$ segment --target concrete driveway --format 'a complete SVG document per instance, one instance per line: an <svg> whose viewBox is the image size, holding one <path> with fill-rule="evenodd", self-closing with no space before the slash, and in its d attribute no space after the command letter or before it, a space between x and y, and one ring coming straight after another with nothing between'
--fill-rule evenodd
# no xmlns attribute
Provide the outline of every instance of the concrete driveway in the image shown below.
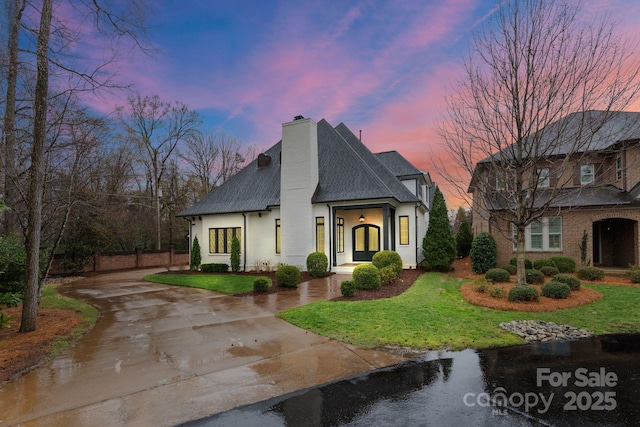
<svg viewBox="0 0 640 427"><path fill-rule="evenodd" d="M197 419L236 407L400 362L401 357L337 342L293 326L275 316L274 312L299 304L329 297L338 289L339 277L314 280L293 291L244 299L202 290L152 284L141 281L144 275L160 271L156 269L116 273L84 279L61 287L63 294L89 302L100 309L101 316L94 328L66 353L0 389L0 425L55 426L166 426Z"/></svg>

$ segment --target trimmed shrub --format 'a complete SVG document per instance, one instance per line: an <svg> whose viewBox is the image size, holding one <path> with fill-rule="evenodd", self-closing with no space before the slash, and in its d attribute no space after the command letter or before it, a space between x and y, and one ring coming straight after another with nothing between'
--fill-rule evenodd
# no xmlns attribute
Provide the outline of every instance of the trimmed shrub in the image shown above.
<svg viewBox="0 0 640 427"><path fill-rule="evenodd" d="M537 270L533 269L528 269L526 270L525 271L525 275L526 283L529 284L540 284L544 283L544 274L541 272Z"/></svg>
<svg viewBox="0 0 640 427"><path fill-rule="evenodd" d="M473 289L478 292L484 293L489 291L490 286L490 282L484 277L477 277L473 282Z"/></svg>
<svg viewBox="0 0 640 427"><path fill-rule="evenodd" d="M497 246L494 237L487 232L482 232L477 235L473 241L470 253L470 259L472 263L472 271L477 274L485 274L488 270L497 266Z"/></svg>
<svg viewBox="0 0 640 427"><path fill-rule="evenodd" d="M272 285L272 281L269 277L260 276L255 279L253 283L253 287L254 291L261 292L266 292Z"/></svg>
<svg viewBox="0 0 640 427"><path fill-rule="evenodd" d="M240 272L240 242L237 236L233 236L231 244L231 249L230 260L231 270L234 272Z"/></svg>
<svg viewBox="0 0 640 427"><path fill-rule="evenodd" d="M490 291L490 296L493 298L500 298L504 297L505 293L505 289L504 288L499 286L494 286L496 287L492 287Z"/></svg>
<svg viewBox="0 0 640 427"><path fill-rule="evenodd" d="M485 278L493 282L509 282L509 276L510 276L509 272L503 269L499 268L492 268L487 271L485 275Z"/></svg>
<svg viewBox="0 0 640 427"><path fill-rule="evenodd" d="M563 256L555 256L550 258L556 263L556 267L558 268L560 273L572 273L576 271L576 262L571 257Z"/></svg>
<svg viewBox="0 0 640 427"><path fill-rule="evenodd" d="M517 285L512 288L509 293L508 297L509 301L539 301L539 295L538 291L534 288L530 286L526 285Z"/></svg>
<svg viewBox="0 0 640 427"><path fill-rule="evenodd" d="M553 259L549 258L540 258L542 259L538 259L533 262L533 269L540 270L541 270L541 268L546 266L555 267L557 268L556 262Z"/></svg>
<svg viewBox="0 0 640 427"><path fill-rule="evenodd" d="M552 280L556 282L564 283L568 285L572 291L576 291L580 289L580 279L572 275L561 273L553 276Z"/></svg>
<svg viewBox="0 0 640 427"><path fill-rule="evenodd" d="M201 267L201 272L210 273L223 273L228 271L229 270L229 266L228 264L220 263L209 263L207 264L202 264Z"/></svg>
<svg viewBox="0 0 640 427"><path fill-rule="evenodd" d="M23 293L26 277L26 255L25 246L15 234L8 236L0 236L0 294L7 293Z"/></svg>
<svg viewBox="0 0 640 427"><path fill-rule="evenodd" d="M538 270L541 271L545 276L550 277L552 277L560 273L557 267L551 266L543 266Z"/></svg>
<svg viewBox="0 0 640 427"><path fill-rule="evenodd" d="M341 283L340 289L343 296L348 297L352 297L355 295L356 289L355 283L351 280L346 280Z"/></svg>
<svg viewBox="0 0 640 427"><path fill-rule="evenodd" d="M567 299L571 292L569 285L559 282L551 281L543 285L541 289L543 296L556 299Z"/></svg>
<svg viewBox="0 0 640 427"><path fill-rule="evenodd" d="M297 288L301 276L300 271L296 266L284 265L279 267L276 271L276 282L278 286L293 288Z"/></svg>
<svg viewBox="0 0 640 427"><path fill-rule="evenodd" d="M399 276L396 273L396 269L394 266L390 265L380 269L381 283L383 285L388 285L393 283L397 280Z"/></svg>
<svg viewBox="0 0 640 427"><path fill-rule="evenodd" d="M198 240L197 236L195 236L192 245L190 257L190 269L194 271L198 270L201 265L201 249Z"/></svg>
<svg viewBox="0 0 640 427"><path fill-rule="evenodd" d="M533 269L533 265L531 261L529 259L525 258L524 262L525 264L525 269ZM510 260L510 264L517 267L517 257L516 259L515 257Z"/></svg>
<svg viewBox="0 0 640 427"><path fill-rule="evenodd" d="M314 252L309 254L306 260L306 264L307 270L311 276L317 278L326 276L328 268L328 259L326 255L322 252Z"/></svg>
<svg viewBox="0 0 640 427"><path fill-rule="evenodd" d="M602 280L604 277L604 271L598 268L590 266L585 266L587 267L582 267L578 269L577 274L578 278L584 280L593 281Z"/></svg>
<svg viewBox="0 0 640 427"><path fill-rule="evenodd" d="M402 260L400 256L396 251L388 250L383 250L374 254L372 258L372 264L382 271L386 267L392 267L395 275L394 280L401 276L403 266Z"/></svg>
<svg viewBox="0 0 640 427"><path fill-rule="evenodd" d="M507 264L502 266L501 267L501 268L509 272L510 275L513 275L517 273L517 268L515 265Z"/></svg>
<svg viewBox="0 0 640 427"><path fill-rule="evenodd" d="M456 242L451 230L445 199L440 189L436 186L434 194L432 206L430 211L428 228L423 240L423 251L424 259L421 265L425 270L446 272L450 271L453 262L456 256Z"/></svg>
<svg viewBox="0 0 640 427"><path fill-rule="evenodd" d="M634 265L630 265L629 270L629 274L631 283L640 283L640 266Z"/></svg>
<svg viewBox="0 0 640 427"><path fill-rule="evenodd" d="M465 219L461 221L459 229L455 237L456 242L457 254L458 257L465 257L469 255L473 241L473 236L469 222Z"/></svg>
<svg viewBox="0 0 640 427"><path fill-rule="evenodd" d="M352 275L355 285L356 289L362 290L375 289L379 289L381 285L381 277L380 272L377 267L371 264L361 264L355 267Z"/></svg>

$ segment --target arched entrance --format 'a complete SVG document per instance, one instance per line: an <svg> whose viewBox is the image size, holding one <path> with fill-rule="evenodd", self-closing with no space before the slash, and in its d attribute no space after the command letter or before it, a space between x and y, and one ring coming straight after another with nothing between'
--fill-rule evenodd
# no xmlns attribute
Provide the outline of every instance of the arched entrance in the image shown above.
<svg viewBox="0 0 640 427"><path fill-rule="evenodd" d="M638 221L621 218L609 218L593 222L592 226L593 236L593 264L608 267L619 267L626 268L631 264L637 264L638 230Z"/></svg>
<svg viewBox="0 0 640 427"><path fill-rule="evenodd" d="M367 224L363 224L357 226L352 229L353 245L353 262L364 261L371 261L374 254L380 250L380 227L375 225Z"/></svg>

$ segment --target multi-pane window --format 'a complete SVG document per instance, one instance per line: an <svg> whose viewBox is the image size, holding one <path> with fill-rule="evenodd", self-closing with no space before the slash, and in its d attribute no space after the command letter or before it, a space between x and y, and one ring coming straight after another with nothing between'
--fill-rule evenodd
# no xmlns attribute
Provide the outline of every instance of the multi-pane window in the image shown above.
<svg viewBox="0 0 640 427"><path fill-rule="evenodd" d="M593 164L589 164L587 165L581 165L580 168L580 181L581 185L583 185L590 184L594 182L595 174L595 168Z"/></svg>
<svg viewBox="0 0 640 427"><path fill-rule="evenodd" d="M324 221L324 217L316 217L316 251L324 253L325 249L325 236Z"/></svg>
<svg viewBox="0 0 640 427"><path fill-rule="evenodd" d="M231 246L233 237L236 236L241 243L241 227L230 227L228 228L213 228L209 229L209 253L227 254L231 253Z"/></svg>
<svg viewBox="0 0 640 427"><path fill-rule="evenodd" d="M539 188L545 188L549 187L550 183L550 176L549 169L547 168L543 168L541 169L537 169L538 184L537 182L538 189Z"/></svg>
<svg viewBox="0 0 640 427"><path fill-rule="evenodd" d="M277 254L281 254L281 220L276 218L275 223L275 243L276 247L275 249Z"/></svg>
<svg viewBox="0 0 640 427"><path fill-rule="evenodd" d="M620 157L616 158L615 167L616 180L621 180L622 178L622 159L623 158Z"/></svg>
<svg viewBox="0 0 640 427"><path fill-rule="evenodd" d="M399 219L399 244L402 245L408 245L409 243L409 217L407 216L400 216Z"/></svg>
<svg viewBox="0 0 640 427"><path fill-rule="evenodd" d="M339 253L343 253L344 251L344 218L337 218L337 252Z"/></svg>
<svg viewBox="0 0 640 427"><path fill-rule="evenodd" d="M506 188L506 181L505 177L502 173L498 172L496 175L496 190L500 191L501 190L505 190Z"/></svg>
<svg viewBox="0 0 640 427"><path fill-rule="evenodd" d="M562 250L562 221L561 217L544 217L533 221L525 230L525 250L530 251L558 251ZM516 250L517 229L514 225L513 230L513 249Z"/></svg>

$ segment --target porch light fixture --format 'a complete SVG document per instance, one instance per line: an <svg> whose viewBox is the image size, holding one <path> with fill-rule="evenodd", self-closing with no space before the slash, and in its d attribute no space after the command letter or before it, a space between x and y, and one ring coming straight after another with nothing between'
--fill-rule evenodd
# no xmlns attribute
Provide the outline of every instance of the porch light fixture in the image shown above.
<svg viewBox="0 0 640 427"><path fill-rule="evenodd" d="M359 218L359 222L363 223L365 221L365 217L362 213Z"/></svg>

